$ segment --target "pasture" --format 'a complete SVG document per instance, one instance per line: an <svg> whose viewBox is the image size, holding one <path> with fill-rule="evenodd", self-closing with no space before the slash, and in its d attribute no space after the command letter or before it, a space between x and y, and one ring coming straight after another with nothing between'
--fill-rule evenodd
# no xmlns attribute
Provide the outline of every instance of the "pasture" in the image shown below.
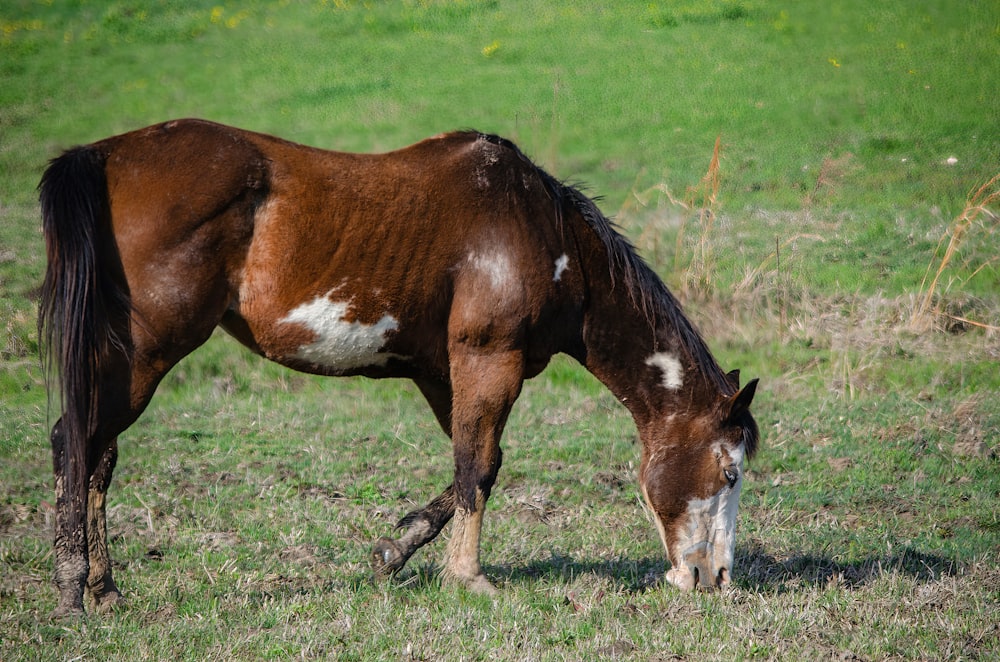
<svg viewBox="0 0 1000 662"><path fill-rule="evenodd" d="M0 659L694 659L993 659L1000 655L1000 403L1000 263L998 259L1000 144L1000 10L994 2L798 2L728 1L531 3L525 0L134 2L9 1L0 14ZM220 333L168 375L146 413L120 440L121 456L109 494L110 550L127 604L112 614L52 622L52 476L47 430L53 418L37 358L36 306L44 265L36 186L47 161L65 148L169 118L200 116L329 149L384 152L446 130L471 127L509 137L552 175L585 185L682 301L724 368L762 379L752 408L762 431L761 451L749 466L741 501L733 588L725 593L682 593L662 581L665 555L638 489L636 432L627 413L581 366L561 358L525 387L507 426L502 467L484 524L483 564L501 592L492 599L441 586L437 572L448 529L392 581L373 583L367 557L374 540L451 481L450 446L415 387L405 382L314 378L266 364Z"/></svg>

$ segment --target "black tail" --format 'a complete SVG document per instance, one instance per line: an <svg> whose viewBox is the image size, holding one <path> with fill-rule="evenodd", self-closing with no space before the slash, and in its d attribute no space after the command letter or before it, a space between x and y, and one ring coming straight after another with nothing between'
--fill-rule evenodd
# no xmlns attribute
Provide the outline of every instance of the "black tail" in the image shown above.
<svg viewBox="0 0 1000 662"><path fill-rule="evenodd" d="M38 327L42 361L48 375L55 369L58 374L63 413L60 426L65 442L63 457L66 495L74 495L81 486L72 483L86 476L86 443L96 426L98 373L111 347L123 348L121 321L127 319L130 303L111 233L109 200L105 170L105 156L93 147L77 147L52 160L39 185L43 231L46 243L47 267L39 308Z"/></svg>

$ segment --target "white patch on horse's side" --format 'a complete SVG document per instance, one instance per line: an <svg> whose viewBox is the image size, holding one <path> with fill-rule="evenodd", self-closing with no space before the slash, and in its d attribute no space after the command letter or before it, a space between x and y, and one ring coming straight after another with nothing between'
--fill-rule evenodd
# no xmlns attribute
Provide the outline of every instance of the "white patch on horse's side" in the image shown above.
<svg viewBox="0 0 1000 662"><path fill-rule="evenodd" d="M555 269L553 278L553 282L559 282L564 272L568 267L569 258L566 254L562 254L555 262Z"/></svg>
<svg viewBox="0 0 1000 662"><path fill-rule="evenodd" d="M646 364L652 366L660 368L662 372L662 385L669 390L677 390L681 388L683 384L683 369L682 365L675 355L668 352L660 352L652 355L646 360Z"/></svg>
<svg viewBox="0 0 1000 662"><path fill-rule="evenodd" d="M474 269L487 276L492 287L497 290L503 289L513 282L514 274L510 259L506 252L498 250L489 252L476 252L469 255L468 260Z"/></svg>
<svg viewBox="0 0 1000 662"><path fill-rule="evenodd" d="M393 355L380 352L386 341L386 335L399 327L398 321L388 313L371 325L345 319L350 302L335 302L323 296L294 308L281 322L301 324L315 333L317 338L311 343L300 347L295 356L299 359L338 370L348 370L371 366L384 366Z"/></svg>

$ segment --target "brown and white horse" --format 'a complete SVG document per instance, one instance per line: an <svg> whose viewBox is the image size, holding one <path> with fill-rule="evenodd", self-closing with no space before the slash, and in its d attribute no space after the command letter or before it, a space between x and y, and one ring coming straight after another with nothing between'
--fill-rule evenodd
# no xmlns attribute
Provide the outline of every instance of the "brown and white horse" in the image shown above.
<svg viewBox="0 0 1000 662"><path fill-rule="evenodd" d="M58 369L63 414L51 431L56 497L55 580L60 594L56 614L82 613L85 589L101 610L120 600L107 549L105 499L117 456L117 436L136 420L171 367L208 339L219 324L252 351L291 368L316 374L412 378L454 444L454 481L442 494L398 523L399 538L377 540L371 557L377 574L392 574L454 518L443 576L473 590L493 591L479 564L482 515L501 463L500 435L524 380L540 373L554 353L567 352L605 384L634 417L642 444L640 484L672 566L667 579L683 588L729 583L743 461L754 454L759 434L749 411L757 380L740 390L737 371L723 372L666 287L587 197L536 167L509 140L470 131L440 135L395 152L370 155L330 152L197 119L164 123L69 150L52 161L39 184L48 263L38 320L46 363Z"/></svg>

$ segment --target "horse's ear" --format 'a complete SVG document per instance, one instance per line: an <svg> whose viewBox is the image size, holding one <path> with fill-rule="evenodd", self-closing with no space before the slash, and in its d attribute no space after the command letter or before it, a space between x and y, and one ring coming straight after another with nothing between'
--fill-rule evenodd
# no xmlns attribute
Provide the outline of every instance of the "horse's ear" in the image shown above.
<svg viewBox="0 0 1000 662"><path fill-rule="evenodd" d="M727 373L726 377L728 382L735 388L738 390L740 387L740 369L734 369Z"/></svg>
<svg viewBox="0 0 1000 662"><path fill-rule="evenodd" d="M757 385L759 380L755 378L746 384L746 386L729 399L727 422L736 422L744 414L748 411L754 397Z"/></svg>

